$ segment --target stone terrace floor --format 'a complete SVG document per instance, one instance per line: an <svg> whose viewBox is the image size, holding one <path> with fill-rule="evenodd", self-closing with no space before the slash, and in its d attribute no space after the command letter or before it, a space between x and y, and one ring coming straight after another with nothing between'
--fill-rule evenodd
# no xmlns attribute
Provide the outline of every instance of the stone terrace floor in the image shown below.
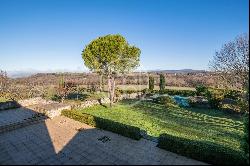
<svg viewBox="0 0 250 166"><path fill-rule="evenodd" d="M12 123L14 123L22 121L25 119L29 118L35 115L37 112L34 111L26 108L25 107L21 107L16 109L2 110L0 112L0 127L11 124Z"/></svg>
<svg viewBox="0 0 250 166"><path fill-rule="evenodd" d="M113 164L111 165L143 164L184 165L200 165L205 163L190 159L164 150L156 147L156 143L148 140L142 139L138 141L127 138L114 133L98 129L62 116L59 116L52 119L48 119L36 124L31 125L10 131L6 132L0 134L0 164L4 165L9 164L51 164L49 165L59 164L70 165L68 164L85 165L97 164L100 165L106 165Z"/></svg>

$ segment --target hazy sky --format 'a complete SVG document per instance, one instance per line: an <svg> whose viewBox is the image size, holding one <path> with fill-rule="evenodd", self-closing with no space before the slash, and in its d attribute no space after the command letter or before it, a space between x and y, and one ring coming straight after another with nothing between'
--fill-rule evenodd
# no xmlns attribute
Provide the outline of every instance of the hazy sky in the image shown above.
<svg viewBox="0 0 250 166"><path fill-rule="evenodd" d="M81 56L81 52L86 44L99 36L118 33L126 37L129 43L136 45L141 49L141 69L181 69L185 68L200 69L207 69L208 62L214 54L215 50L219 49L223 43L232 40L238 35L249 31L249 15L248 0L111 0L22 0L0 0L0 69L7 70L25 70L29 69L42 70L86 70Z"/></svg>

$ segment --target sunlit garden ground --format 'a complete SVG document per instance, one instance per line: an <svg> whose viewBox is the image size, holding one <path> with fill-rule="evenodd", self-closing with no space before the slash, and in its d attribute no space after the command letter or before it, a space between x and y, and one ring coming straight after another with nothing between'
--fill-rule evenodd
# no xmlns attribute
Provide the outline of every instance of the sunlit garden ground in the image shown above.
<svg viewBox="0 0 250 166"><path fill-rule="evenodd" d="M126 124L138 127L143 130L147 131L147 134L154 137L157 137L161 134L165 133L176 136L193 140L203 141L209 143L214 143L229 149L235 150L240 152L240 142L242 138L243 134L243 126L242 119L235 115L228 114L224 112L217 110L212 109L190 108L182 108L175 106L167 108L163 105L147 101L126 100L116 103L112 108L106 107L99 105L79 110L80 112L85 113Z"/></svg>

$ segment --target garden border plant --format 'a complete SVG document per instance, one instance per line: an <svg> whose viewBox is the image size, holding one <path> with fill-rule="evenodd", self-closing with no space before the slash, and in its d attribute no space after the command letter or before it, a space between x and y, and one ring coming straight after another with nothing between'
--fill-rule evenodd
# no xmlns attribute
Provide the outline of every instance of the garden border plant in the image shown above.
<svg viewBox="0 0 250 166"><path fill-rule="evenodd" d="M183 97L191 96L195 96L196 95L196 91L192 90L179 90L169 89L165 89L161 91L154 91L159 93L162 94L176 95L185 96Z"/></svg>
<svg viewBox="0 0 250 166"><path fill-rule="evenodd" d="M95 127L113 132L121 135L127 137L137 140L138 140L143 137L142 136L140 132L140 128L124 124L110 120L98 117L88 114L84 113L81 113L75 110L63 110L61 114L74 120L82 122Z"/></svg>
<svg viewBox="0 0 250 166"><path fill-rule="evenodd" d="M233 165L241 165L246 164L246 161L244 157L244 154L234 150L223 147L213 143L209 142L196 141L178 137L171 135L165 134L161 134L159 138L158 144L157 147L168 150L172 152L176 153L202 161L207 162L211 164Z"/></svg>

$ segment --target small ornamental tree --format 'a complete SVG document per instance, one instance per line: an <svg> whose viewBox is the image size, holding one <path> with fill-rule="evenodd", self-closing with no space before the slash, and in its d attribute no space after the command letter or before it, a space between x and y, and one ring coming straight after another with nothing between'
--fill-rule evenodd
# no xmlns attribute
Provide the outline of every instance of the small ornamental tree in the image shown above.
<svg viewBox="0 0 250 166"><path fill-rule="evenodd" d="M65 82L64 77L65 76L61 76L60 81L59 79L58 92L59 97L60 96L62 104L63 103L65 99L68 95L70 92L72 88L76 87L75 83L71 82Z"/></svg>
<svg viewBox="0 0 250 166"><path fill-rule="evenodd" d="M160 86L160 91L163 91L165 89L166 81L165 83L165 78L164 74L160 74L160 81L159 88Z"/></svg>
<svg viewBox="0 0 250 166"><path fill-rule="evenodd" d="M110 102L111 107L115 97L115 79L117 75L126 73L136 68L139 64L139 57L141 52L139 48L129 45L125 38L118 34L114 35L107 35L96 39L89 43L82 52L82 57L84 61L85 66L89 68L92 71L97 73L101 76L105 76L108 81L108 87Z"/></svg>
<svg viewBox="0 0 250 166"><path fill-rule="evenodd" d="M1 70L0 71L0 95L1 97L5 95L6 95L7 91L8 93L8 88L9 82L8 81L7 72L5 72Z"/></svg>
<svg viewBox="0 0 250 166"><path fill-rule="evenodd" d="M154 77L153 76L149 76L149 90L152 91L154 90Z"/></svg>
<svg viewBox="0 0 250 166"><path fill-rule="evenodd" d="M58 95L60 96L61 100L62 104L63 103L65 98L67 94L67 90L66 85L64 79L64 78L62 75L59 81L58 88Z"/></svg>

